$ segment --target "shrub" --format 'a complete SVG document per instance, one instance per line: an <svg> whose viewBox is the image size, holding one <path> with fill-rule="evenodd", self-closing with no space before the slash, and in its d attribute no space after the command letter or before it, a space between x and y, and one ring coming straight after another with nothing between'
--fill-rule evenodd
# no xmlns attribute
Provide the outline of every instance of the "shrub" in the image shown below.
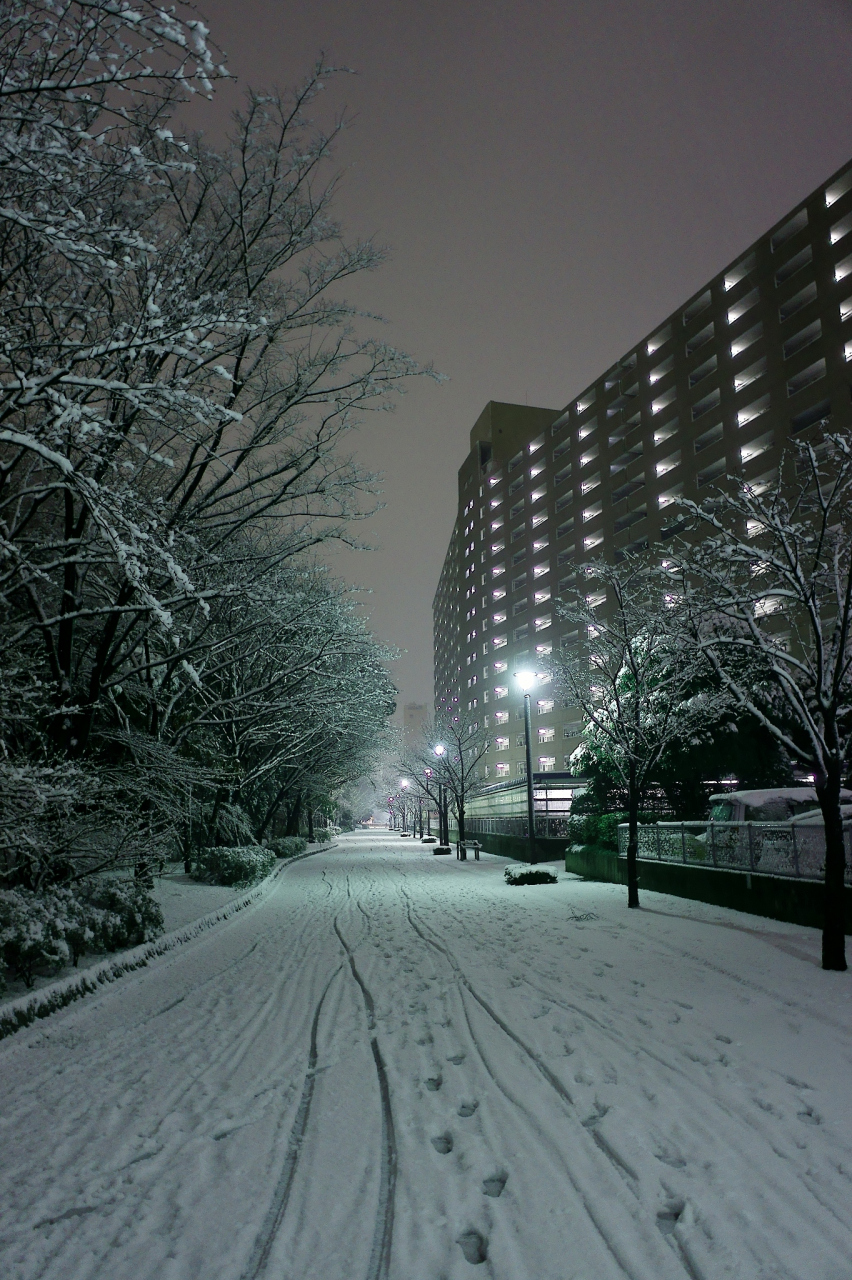
<svg viewBox="0 0 852 1280"><path fill-rule="evenodd" d="M276 839L269 842L269 848L278 858L285 858L294 856L305 852L307 848L307 842L303 837L297 836L289 836Z"/></svg>
<svg viewBox="0 0 852 1280"><path fill-rule="evenodd" d="M96 941L91 949L111 951L139 945L158 937L164 930L164 921L160 906L150 894L134 880L114 877L92 879L80 889L84 902L96 912L89 917Z"/></svg>
<svg viewBox="0 0 852 1280"><path fill-rule="evenodd" d="M573 816L569 819L567 833L569 845L592 845L612 851L618 851L618 826L627 821L627 814L622 811L602 814L589 814ZM656 815L640 813L639 822L656 822Z"/></svg>
<svg viewBox="0 0 852 1280"><path fill-rule="evenodd" d="M239 887L248 886L265 877L275 865L275 852L258 845L250 846L204 848L198 851L195 858L192 874L194 878L216 884Z"/></svg>
<svg viewBox="0 0 852 1280"><path fill-rule="evenodd" d="M32 987L37 971L44 968L59 969L69 960L71 952L65 940L65 921L64 904L53 894L41 896L27 889L0 891L0 952L4 961L28 988Z"/></svg>
<svg viewBox="0 0 852 1280"><path fill-rule="evenodd" d="M507 867L503 873L507 884L515 886L534 884L550 884L557 883L557 876L552 870L541 868L527 868L522 870L514 867Z"/></svg>
<svg viewBox="0 0 852 1280"><path fill-rule="evenodd" d="M332 831L329 829L320 829L315 832L315 843L330 843L332 836Z"/></svg>

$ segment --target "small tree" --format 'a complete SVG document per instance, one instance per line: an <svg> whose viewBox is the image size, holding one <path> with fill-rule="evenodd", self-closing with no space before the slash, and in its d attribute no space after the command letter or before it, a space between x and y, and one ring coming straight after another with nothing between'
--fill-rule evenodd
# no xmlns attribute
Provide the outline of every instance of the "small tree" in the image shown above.
<svg viewBox="0 0 852 1280"><path fill-rule="evenodd" d="M684 501L705 535L699 543L680 547L677 571L692 616L697 647L730 695L769 731L795 762L812 772L825 827L826 858L822 962L825 969L845 970L844 903L845 859L840 801L842 784L848 771L852 712L852 448L847 439L831 435L817 448L806 442L796 442L784 458L777 480L768 485L739 485L734 491L720 492L704 505Z"/></svg>
<svg viewBox="0 0 852 1280"><path fill-rule="evenodd" d="M457 820L460 842L466 840L465 817L468 803L482 789L483 781L479 766L488 749L488 736L481 718L477 712L463 712L457 709L437 719L425 729L420 745L407 753L405 759L406 770L420 793L439 805L439 785L444 787Z"/></svg>
<svg viewBox="0 0 852 1280"><path fill-rule="evenodd" d="M643 561L628 557L617 569L601 562L584 566L585 591L575 591L573 601L559 604L560 615L581 628L581 644L553 655L552 664L561 692L583 714L585 739L576 758L581 765L584 753L591 755L620 779L626 789L629 831L627 855L628 907L638 907L638 821L642 797L664 753L676 742L694 740L711 720L707 697L694 693L699 666L694 653L682 644L680 600Z"/></svg>

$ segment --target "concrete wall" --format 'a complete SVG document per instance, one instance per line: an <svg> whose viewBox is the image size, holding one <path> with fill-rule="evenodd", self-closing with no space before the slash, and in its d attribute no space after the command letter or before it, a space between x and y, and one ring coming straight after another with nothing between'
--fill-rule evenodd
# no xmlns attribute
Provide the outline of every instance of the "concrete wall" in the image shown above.
<svg viewBox="0 0 852 1280"><path fill-rule="evenodd" d="M639 860L639 888L686 898L786 922L816 928L822 927L824 890L821 883L743 872L691 866L684 864ZM565 869L586 879L621 884L626 883L626 862L611 851L590 846L566 848L563 840L538 838L536 843L539 862L565 858ZM482 838L481 843L487 852L525 862L530 862L528 841L520 837L491 835ZM846 933L852 936L852 887L845 890ZM451 832L451 839L457 838L457 833Z"/></svg>

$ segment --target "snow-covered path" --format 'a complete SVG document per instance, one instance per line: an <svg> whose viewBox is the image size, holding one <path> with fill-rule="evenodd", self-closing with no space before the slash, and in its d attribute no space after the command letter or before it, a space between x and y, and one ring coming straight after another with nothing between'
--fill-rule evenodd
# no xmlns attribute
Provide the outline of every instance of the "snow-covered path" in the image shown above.
<svg viewBox="0 0 852 1280"><path fill-rule="evenodd" d="M641 912L627 912L622 889L560 877L559 885L509 889L498 858L463 865L387 835L358 834L335 850L289 866L272 893L222 926L99 994L0 1045L0 1275L18 1280L456 1280L472 1273L502 1280L787 1280L848 1280L852 1275L852 976L822 973L812 932L650 894Z"/></svg>

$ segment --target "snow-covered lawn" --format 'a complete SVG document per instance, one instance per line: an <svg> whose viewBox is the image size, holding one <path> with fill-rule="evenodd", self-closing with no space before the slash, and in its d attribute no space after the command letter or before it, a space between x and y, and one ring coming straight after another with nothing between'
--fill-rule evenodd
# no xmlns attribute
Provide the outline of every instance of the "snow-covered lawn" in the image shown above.
<svg viewBox="0 0 852 1280"><path fill-rule="evenodd" d="M497 857L462 864L388 835L365 833L342 838L338 848L290 865L271 894L197 940L0 1045L0 1275L23 1280L458 1280L472 1273L502 1280L717 1280L848 1280L852 1273L852 975L822 973L814 932L649 893L640 912L627 912L623 889L565 876L555 886L506 887Z"/></svg>

